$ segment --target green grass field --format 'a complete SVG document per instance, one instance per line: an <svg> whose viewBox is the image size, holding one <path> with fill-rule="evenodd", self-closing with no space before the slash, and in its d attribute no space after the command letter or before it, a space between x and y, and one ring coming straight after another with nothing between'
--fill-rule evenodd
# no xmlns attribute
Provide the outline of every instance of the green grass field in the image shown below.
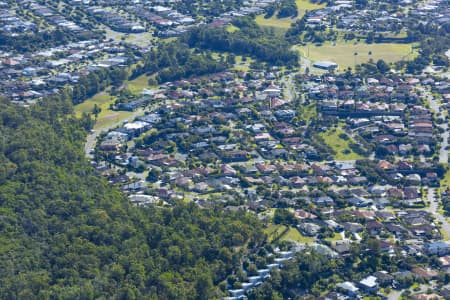
<svg viewBox="0 0 450 300"><path fill-rule="evenodd" d="M124 120L131 116L133 112L117 111L113 111L109 109L110 104L114 102L115 99L110 96L107 92L102 92L98 94L82 103L75 106L75 112L78 117L83 113L91 113L93 110L95 104L102 109L98 116L96 124L94 126L94 130L100 130L108 127L111 125Z"/></svg>
<svg viewBox="0 0 450 300"><path fill-rule="evenodd" d="M442 179L440 183L441 189L441 190L445 190L445 188L450 187L450 168L445 174L444 178Z"/></svg>
<svg viewBox="0 0 450 300"><path fill-rule="evenodd" d="M301 243L310 243L314 242L314 238L303 236L296 228L292 227L290 227L288 231L282 236L281 235L281 240L290 240ZM264 229L264 233L268 234L268 241L271 242L281 234L287 227L284 225L269 224L267 228Z"/></svg>
<svg viewBox="0 0 450 300"><path fill-rule="evenodd" d="M291 227L288 232L284 235L283 234L282 240L292 240L296 242L303 243L310 243L314 242L314 238L310 237L303 236L298 230L297 228L293 228Z"/></svg>
<svg viewBox="0 0 450 300"><path fill-rule="evenodd" d="M286 228L286 226L282 225L270 224L266 229L265 227L264 231L268 236L268 241L271 242L281 234Z"/></svg>
<svg viewBox="0 0 450 300"><path fill-rule="evenodd" d="M148 84L148 80L153 76L142 75L131 81L127 81L126 83L127 87L134 95L139 96L142 91L144 88L149 89L156 89L159 87L155 86L149 86Z"/></svg>
<svg viewBox="0 0 450 300"><path fill-rule="evenodd" d="M295 18L280 18L280 19L276 17L276 13L270 18L264 18L264 15L257 16L255 20L258 25L262 26L280 28L284 29L288 29L291 25L293 23L297 20L303 17L306 11L319 9L325 7L324 3L319 5L311 2L307 0L295 0L298 8L298 16Z"/></svg>
<svg viewBox="0 0 450 300"><path fill-rule="evenodd" d="M330 242L335 242L341 240L342 240L342 238L341 234L334 232L333 235L333 237L326 238L325 240L329 241Z"/></svg>
<svg viewBox="0 0 450 300"><path fill-rule="evenodd" d="M355 63L359 64L367 62L372 59L376 62L377 60L382 59L388 63L399 61L405 59L409 60L415 57L416 53L412 52L412 44L393 44L395 43L366 44L363 42L356 43L350 41L348 42L338 42L335 46L331 43L326 43L321 46L310 45L308 46L294 46L294 49L297 49L301 55L313 61L332 61L338 64L340 70L344 70L350 67L354 67ZM358 53L355 57L354 53Z"/></svg>
<svg viewBox="0 0 450 300"><path fill-rule="evenodd" d="M255 19L256 23L261 26L270 27L272 27L286 29L290 28L291 24L297 19L288 18L284 18L278 19L275 15L270 18L264 18L264 15L258 15Z"/></svg>
<svg viewBox="0 0 450 300"><path fill-rule="evenodd" d="M227 31L231 33L237 31L241 30L237 27L233 25L229 25L226 29Z"/></svg>
<svg viewBox="0 0 450 300"><path fill-rule="evenodd" d="M88 99L82 103L77 105L75 105L75 111L77 116L81 116L82 113L91 113L93 110L95 104L100 107L102 111L107 109L109 108L109 104L112 103L111 96L106 92L102 92L97 94L93 97L89 99Z"/></svg>
<svg viewBox="0 0 450 300"><path fill-rule="evenodd" d="M305 121L308 122L317 116L317 112L316 105L315 103L311 103L308 105L304 105L301 109L301 111L300 118Z"/></svg>
<svg viewBox="0 0 450 300"><path fill-rule="evenodd" d="M349 146L350 142L353 140L350 138L346 140L339 137L340 133L341 134L345 132L340 129L335 130L331 129L326 132L319 134L331 148L332 147L336 154L334 157L337 160L352 160L363 159L362 156L352 151ZM349 153L343 153L344 150L349 150Z"/></svg>

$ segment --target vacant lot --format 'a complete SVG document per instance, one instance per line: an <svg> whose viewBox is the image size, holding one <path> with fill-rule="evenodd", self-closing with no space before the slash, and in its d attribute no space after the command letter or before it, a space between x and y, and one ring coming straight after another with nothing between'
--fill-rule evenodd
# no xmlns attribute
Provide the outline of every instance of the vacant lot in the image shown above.
<svg viewBox="0 0 450 300"><path fill-rule="evenodd" d="M295 18L284 18L278 19L276 16L276 12L271 18L265 19L263 14L256 17L255 21L261 26L273 27L278 28L288 29L292 23L299 19L304 15L306 11L320 9L326 5L320 5L312 3L307 0L295 0L298 8L298 16Z"/></svg>
<svg viewBox="0 0 450 300"><path fill-rule="evenodd" d="M344 139L340 137L341 134L345 134L343 130L337 129L331 129L328 131L319 135L325 140L326 144L330 146L337 154L333 157L337 160L350 160L363 159L362 156L352 151L349 145L351 142L355 142L349 137L348 139Z"/></svg>
<svg viewBox="0 0 450 300"><path fill-rule="evenodd" d="M396 44L392 43L368 44L361 42L357 43L353 42L338 42L337 44L327 43L321 46L310 45L308 46L295 46L295 49L299 50L301 55L313 61L331 61L338 64L340 70L344 70L349 67L353 68L355 63L359 64L367 62L371 59L375 61L382 59L388 63L398 61L405 59L412 59L415 54L412 50L412 44Z"/></svg>

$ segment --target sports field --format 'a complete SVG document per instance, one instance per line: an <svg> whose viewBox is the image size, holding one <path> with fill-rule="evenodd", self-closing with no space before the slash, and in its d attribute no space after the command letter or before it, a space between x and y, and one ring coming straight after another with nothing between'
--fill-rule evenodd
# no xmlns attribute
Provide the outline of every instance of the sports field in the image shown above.
<svg viewBox="0 0 450 300"><path fill-rule="evenodd" d="M299 50L301 55L313 61L331 61L338 64L340 70L344 70L349 67L354 67L355 63L359 64L367 62L372 59L376 62L377 60L382 59L388 63L404 60L412 59L417 54L413 51L412 44L377 43L368 44L361 42L356 43L352 41L347 42L339 42L335 44L330 43L326 43L321 46L312 45L306 46L295 46L294 48Z"/></svg>

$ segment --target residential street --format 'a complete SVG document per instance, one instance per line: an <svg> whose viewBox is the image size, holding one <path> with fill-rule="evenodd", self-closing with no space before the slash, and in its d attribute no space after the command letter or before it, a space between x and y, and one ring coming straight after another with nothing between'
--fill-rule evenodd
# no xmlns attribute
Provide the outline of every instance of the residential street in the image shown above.
<svg viewBox="0 0 450 300"><path fill-rule="evenodd" d="M293 81L295 77L298 73L291 73L288 75L283 77L281 81L282 85L283 83L285 87L284 86L285 95L286 99L290 102L294 100L298 95L297 90L297 88Z"/></svg>
<svg viewBox="0 0 450 300"><path fill-rule="evenodd" d="M441 124L437 125L445 131L441 134L443 140L441 144L439 159L439 162L447 164L448 162L448 150L447 150L449 134L448 127L448 123L449 122L445 121ZM429 91L425 89L421 89L422 92L429 102L431 110L432 110L437 113L438 118L441 118L445 120L443 113L443 110L440 109L441 104L439 102Z"/></svg>
<svg viewBox="0 0 450 300"><path fill-rule="evenodd" d="M446 218L438 211L439 209L439 204L437 199L436 190L435 188L429 188L428 191L427 198L429 202L429 206L427 210L434 215L439 222L442 223L441 227L447 236L450 236L450 225Z"/></svg>
<svg viewBox="0 0 450 300"><path fill-rule="evenodd" d="M448 125L447 123L443 123L441 126L445 131L442 135L443 140L441 144L441 146L439 160L440 163L448 163L448 151L447 149L449 136Z"/></svg>

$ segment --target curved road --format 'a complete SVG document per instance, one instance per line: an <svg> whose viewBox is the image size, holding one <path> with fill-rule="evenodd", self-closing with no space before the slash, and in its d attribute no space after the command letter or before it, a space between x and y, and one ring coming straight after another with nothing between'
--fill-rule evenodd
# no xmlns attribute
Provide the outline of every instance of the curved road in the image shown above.
<svg viewBox="0 0 450 300"><path fill-rule="evenodd" d="M444 119L444 122L442 124L438 124L439 127L445 131L441 135L442 139L439 158L439 162L446 164L448 163L448 154L447 145L448 147L449 134L448 121L445 120L445 116L443 114L443 110L441 110L441 104L431 93L431 92L424 88L419 89L424 95L427 99L430 105L431 110L435 112L438 118Z"/></svg>
<svg viewBox="0 0 450 300"><path fill-rule="evenodd" d="M431 93L431 92L424 88L420 88L420 90L424 95L428 101L430 105L430 109L436 112L437 118L441 118L445 120L444 123L437 125L445 131L441 135L443 139L440 150L439 161L441 163L448 164L448 152L447 148L448 144L449 134L448 122L446 121L441 108L441 104ZM439 211L439 204L437 196L437 189L433 188L429 188L428 191L427 198L429 202L429 206L427 210L435 216L438 221L442 224L441 227L447 237L450 237L450 225L446 217L442 215Z"/></svg>
<svg viewBox="0 0 450 300"><path fill-rule="evenodd" d="M427 210L431 213L432 213L438 222L442 224L441 227L443 231L445 231L446 236L450 238L450 225L446 217L441 214L438 210L439 209L439 205L436 193L438 191L434 188L429 188L428 191L427 198L429 202L429 206Z"/></svg>

